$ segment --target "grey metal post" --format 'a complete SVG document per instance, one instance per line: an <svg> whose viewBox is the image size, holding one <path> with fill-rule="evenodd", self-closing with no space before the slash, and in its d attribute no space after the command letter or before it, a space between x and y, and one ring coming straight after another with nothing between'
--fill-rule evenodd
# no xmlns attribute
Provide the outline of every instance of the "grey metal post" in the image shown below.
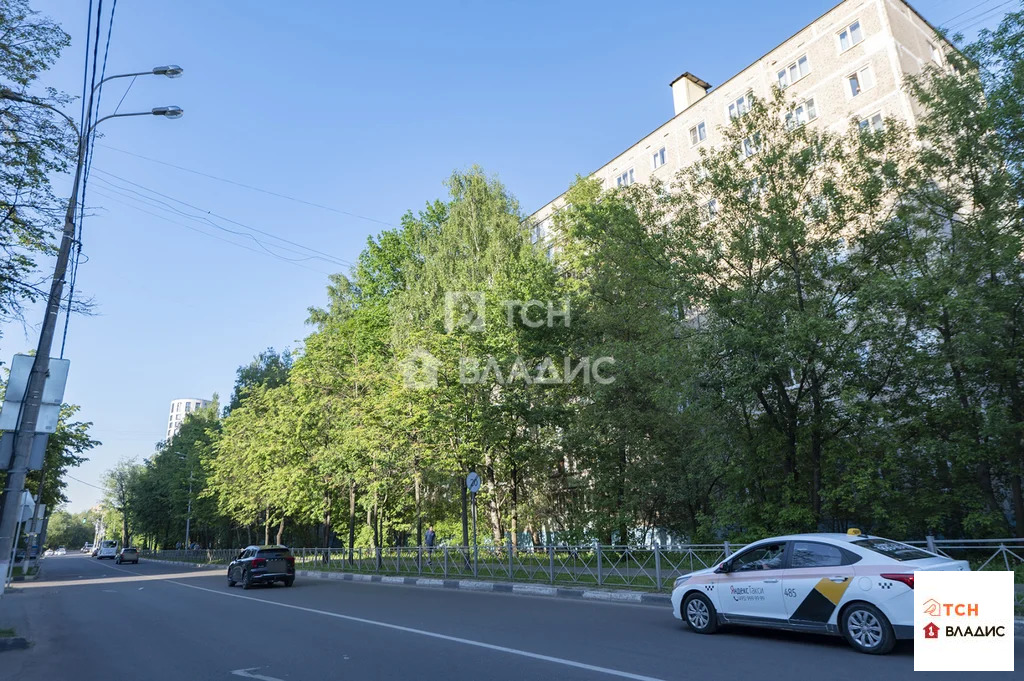
<svg viewBox="0 0 1024 681"><path fill-rule="evenodd" d="M731 550L730 545L728 541L724 541L723 543L723 547L724 553L725 558L729 558L731 555Z"/></svg>
<svg viewBox="0 0 1024 681"><path fill-rule="evenodd" d="M448 576L448 565L449 555L447 543L443 548L443 575L446 579Z"/></svg>
<svg viewBox="0 0 1024 681"><path fill-rule="evenodd" d="M381 547L376 547L376 572L380 572L382 565L382 551Z"/></svg>
<svg viewBox="0 0 1024 681"><path fill-rule="evenodd" d="M550 545L548 546L549 562L549 567L550 583L554 585L554 567L555 569L554 561L555 563L554 554L554 547Z"/></svg>
<svg viewBox="0 0 1024 681"><path fill-rule="evenodd" d="M422 568L423 566L423 549L422 545L418 547L418 574L421 575L423 574Z"/></svg>
<svg viewBox="0 0 1024 681"><path fill-rule="evenodd" d="M513 554L513 542L511 536L508 540L508 556L509 576L511 581L514 581Z"/></svg>
<svg viewBox="0 0 1024 681"><path fill-rule="evenodd" d="M473 574L474 578L478 578L478 552L477 529L477 516L476 493L472 493L472 518L473 540Z"/></svg>
<svg viewBox="0 0 1024 681"><path fill-rule="evenodd" d="M937 553L936 549L935 540L934 536L928 534L926 537L927 550L932 553Z"/></svg>
<svg viewBox="0 0 1024 681"><path fill-rule="evenodd" d="M660 545L656 543L653 545L655 568L655 573L657 588L659 591L662 587L661 568L661 558Z"/></svg>
<svg viewBox="0 0 1024 681"><path fill-rule="evenodd" d="M999 549L1003 556L1005 565L1006 571L1012 571L1009 565L1008 556L1008 551L1005 545L1001 543Z"/></svg>
<svg viewBox="0 0 1024 681"><path fill-rule="evenodd" d="M601 548L599 544L595 542L594 549L596 554L597 564L597 583L599 586L603 584L603 566Z"/></svg>

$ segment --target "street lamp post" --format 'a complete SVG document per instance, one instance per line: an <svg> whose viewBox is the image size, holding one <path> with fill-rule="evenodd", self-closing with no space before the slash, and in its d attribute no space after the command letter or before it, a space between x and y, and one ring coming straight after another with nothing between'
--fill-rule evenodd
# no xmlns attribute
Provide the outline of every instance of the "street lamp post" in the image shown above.
<svg viewBox="0 0 1024 681"><path fill-rule="evenodd" d="M77 160L71 194L67 206L61 241L36 352L23 400L15 442L13 458L6 481L4 506L0 518L0 572L5 573L17 541L16 532L20 511L18 506L27 475L28 464L39 415L42 395L49 367L50 353L60 311L66 272L75 237L75 213L86 153L91 138L98 124L110 118L144 115L157 115L169 118L179 118L183 112L179 107L159 107L146 112L107 115L81 131L77 130L72 119L54 107L3 88L0 92L0 97L45 107L62 115L72 126L78 135ZM103 80L132 75L154 74L175 77L181 74L181 67L156 67L150 72L112 76Z"/></svg>

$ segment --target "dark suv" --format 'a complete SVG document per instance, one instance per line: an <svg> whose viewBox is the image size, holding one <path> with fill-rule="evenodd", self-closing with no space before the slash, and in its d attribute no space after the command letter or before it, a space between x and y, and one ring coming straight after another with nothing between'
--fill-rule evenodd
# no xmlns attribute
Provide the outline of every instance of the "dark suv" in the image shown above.
<svg viewBox="0 0 1024 681"><path fill-rule="evenodd" d="M270 584L279 581L290 587L295 579L294 558L287 547L276 545L250 546L243 549L229 565L227 575L229 588L239 582L245 590L258 583Z"/></svg>

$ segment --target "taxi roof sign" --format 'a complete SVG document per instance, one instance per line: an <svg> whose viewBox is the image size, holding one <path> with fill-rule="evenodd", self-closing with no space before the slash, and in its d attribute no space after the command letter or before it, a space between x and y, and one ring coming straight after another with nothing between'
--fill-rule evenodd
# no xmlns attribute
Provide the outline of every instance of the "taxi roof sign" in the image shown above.
<svg viewBox="0 0 1024 681"><path fill-rule="evenodd" d="M862 534L861 530L860 530L856 528L851 528L847 530L847 535L856 536L858 536Z"/></svg>

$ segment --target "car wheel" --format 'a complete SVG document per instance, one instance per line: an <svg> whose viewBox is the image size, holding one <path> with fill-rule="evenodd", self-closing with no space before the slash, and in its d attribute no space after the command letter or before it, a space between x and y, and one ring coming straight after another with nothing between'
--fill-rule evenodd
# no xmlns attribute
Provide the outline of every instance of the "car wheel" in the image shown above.
<svg viewBox="0 0 1024 681"><path fill-rule="evenodd" d="M228 586L233 588L237 582L233 577L233 569L229 568L227 576Z"/></svg>
<svg viewBox="0 0 1024 681"><path fill-rule="evenodd" d="M682 605L682 611L683 619L691 629L699 633L706 634L714 633L717 629L718 624L716 610L708 598L699 593L692 593L685 598Z"/></svg>
<svg viewBox="0 0 1024 681"><path fill-rule="evenodd" d="M854 603L843 611L841 620L842 632L848 643L857 651L869 654L887 654L892 650L895 644L895 636L890 623L883 613L872 605L865 603Z"/></svg>
<svg viewBox="0 0 1024 681"><path fill-rule="evenodd" d="M242 586L243 590L247 590L251 588L252 584L251 576L249 572L245 571L242 577Z"/></svg>
<svg viewBox="0 0 1024 681"><path fill-rule="evenodd" d="M285 587L290 587L292 586L294 582L294 578L290 578L283 581Z"/></svg>

